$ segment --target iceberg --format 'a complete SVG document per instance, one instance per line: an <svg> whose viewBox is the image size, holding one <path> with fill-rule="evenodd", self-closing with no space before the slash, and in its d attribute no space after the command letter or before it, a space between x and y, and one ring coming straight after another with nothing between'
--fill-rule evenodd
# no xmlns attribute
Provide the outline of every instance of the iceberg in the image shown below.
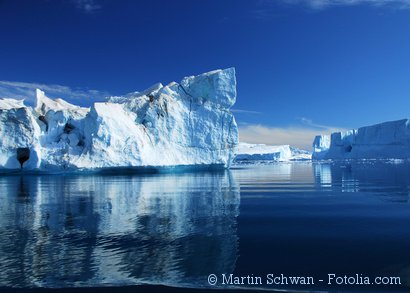
<svg viewBox="0 0 410 293"><path fill-rule="evenodd" d="M196 76L184 77L180 83L173 82L165 86L157 84L142 92L136 92L120 97L109 97L106 102L96 102L89 108L80 107L69 103L61 99L49 99L42 90L36 89L37 105L33 108L25 105L22 100L0 99L0 168L2 173L20 169L46 171L93 170L107 168L152 167L213 165L227 167L231 165L238 142L238 128L230 109L236 101L236 81L234 68L216 70Z"/></svg>
<svg viewBox="0 0 410 293"><path fill-rule="evenodd" d="M237 153L235 158L235 162L241 162L264 161L286 161L307 160L311 160L311 154L310 152L286 145L277 145L255 144L240 142L239 144Z"/></svg>
<svg viewBox="0 0 410 293"><path fill-rule="evenodd" d="M392 121L364 127L343 132L336 132L329 135L322 135L316 136L313 142L313 151L312 160L322 160L333 159L337 160L344 159L406 159L410 158L410 119L401 119L403 120Z"/></svg>

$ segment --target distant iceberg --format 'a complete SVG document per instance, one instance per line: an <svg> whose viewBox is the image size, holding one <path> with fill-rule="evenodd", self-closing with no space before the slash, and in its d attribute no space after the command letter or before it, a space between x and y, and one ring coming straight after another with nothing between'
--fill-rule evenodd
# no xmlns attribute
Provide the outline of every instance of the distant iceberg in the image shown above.
<svg viewBox="0 0 410 293"><path fill-rule="evenodd" d="M236 83L234 67L223 70L217 70L196 76L185 77L180 83L173 82L166 86L158 84L141 93L135 92L122 97L111 97L105 102L94 103L89 109L73 105L61 99L50 100L41 90L36 90L37 104L35 108L24 105L23 101L10 99L0 99L0 172L6 172L19 169L47 171L90 170L105 168L154 166L182 166L213 165L229 167L234 157L234 152L238 143L238 128L230 109L236 101Z"/></svg>
<svg viewBox="0 0 410 293"><path fill-rule="evenodd" d="M275 145L257 144L253 144L241 142L239 144L237 153L235 158L235 162L265 161L286 161L307 160L311 160L311 154L310 152L286 145Z"/></svg>
<svg viewBox="0 0 410 293"><path fill-rule="evenodd" d="M356 130L351 130L344 132L336 132L329 135L320 135L315 137L313 144L313 152L312 159L316 160L337 159L406 159L410 158L410 119L408 119L386 122L370 126L362 127Z"/></svg>

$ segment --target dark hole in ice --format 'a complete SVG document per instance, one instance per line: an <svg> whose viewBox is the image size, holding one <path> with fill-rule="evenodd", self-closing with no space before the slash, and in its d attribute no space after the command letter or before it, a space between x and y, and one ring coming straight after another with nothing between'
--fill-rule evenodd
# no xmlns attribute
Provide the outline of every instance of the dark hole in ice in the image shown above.
<svg viewBox="0 0 410 293"><path fill-rule="evenodd" d="M157 112L157 118L164 117L164 114L162 112L158 111Z"/></svg>
<svg viewBox="0 0 410 293"><path fill-rule="evenodd" d="M21 169L23 168L23 164L30 158L30 149L28 148L17 148L17 158L20 163Z"/></svg>
<svg viewBox="0 0 410 293"><path fill-rule="evenodd" d="M70 123L66 123L65 127L64 128L64 133L68 133L67 134L71 132L73 130L74 130L75 127L71 124Z"/></svg>
<svg viewBox="0 0 410 293"><path fill-rule="evenodd" d="M148 96L151 103L154 101L154 95L150 94Z"/></svg>
<svg viewBox="0 0 410 293"><path fill-rule="evenodd" d="M84 147L85 143L84 142L84 138L81 138L78 143L77 146L82 147Z"/></svg>
<svg viewBox="0 0 410 293"><path fill-rule="evenodd" d="M351 152L352 150L352 146L350 145L346 147L345 150L347 152Z"/></svg>
<svg viewBox="0 0 410 293"><path fill-rule="evenodd" d="M41 115L40 117L39 115L39 120L43 122L46 126L46 131L48 131L48 122L45 117L46 116Z"/></svg>

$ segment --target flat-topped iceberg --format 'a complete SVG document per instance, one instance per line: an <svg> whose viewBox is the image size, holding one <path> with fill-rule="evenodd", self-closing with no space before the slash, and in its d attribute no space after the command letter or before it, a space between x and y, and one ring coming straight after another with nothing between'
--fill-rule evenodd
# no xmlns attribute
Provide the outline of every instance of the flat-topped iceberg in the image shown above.
<svg viewBox="0 0 410 293"><path fill-rule="evenodd" d="M37 104L34 109L25 105L22 101L10 99L0 99L0 167L2 172L16 169L49 171L82 170L123 167L206 165L229 167L234 157L234 153L238 143L238 128L230 109L236 101L236 83L234 67L223 70L218 70L196 76L185 77L180 83L173 82L166 86L158 84L141 93L135 92L122 97L111 97L105 102L94 103L90 108L79 107L60 99L51 100L40 90L36 90Z"/></svg>
<svg viewBox="0 0 410 293"><path fill-rule="evenodd" d="M351 130L344 132L336 132L329 135L320 135L315 137L313 144L313 153L312 158L315 160L338 159L405 159L410 158L410 119L408 119L386 122L370 126L362 127L356 130Z"/></svg>
<svg viewBox="0 0 410 293"><path fill-rule="evenodd" d="M241 142L239 144L237 153L235 158L235 162L268 161L286 161L307 160L311 160L311 153L288 145L275 145L257 144L253 144Z"/></svg>

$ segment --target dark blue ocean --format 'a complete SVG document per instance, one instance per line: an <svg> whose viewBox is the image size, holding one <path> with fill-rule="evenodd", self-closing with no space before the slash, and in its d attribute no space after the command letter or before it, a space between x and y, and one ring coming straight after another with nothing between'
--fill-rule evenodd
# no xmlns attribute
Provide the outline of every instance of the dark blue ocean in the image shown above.
<svg viewBox="0 0 410 293"><path fill-rule="evenodd" d="M229 170L158 174L54 175L17 175L0 177L0 288L20 288L43 287L53 288L119 286L148 284L195 288L257 288L297 290L408 291L410 287L410 165L395 161L382 162L369 162L319 163L303 162L254 165L238 165ZM293 277L298 277L298 284L292 284Z"/></svg>

